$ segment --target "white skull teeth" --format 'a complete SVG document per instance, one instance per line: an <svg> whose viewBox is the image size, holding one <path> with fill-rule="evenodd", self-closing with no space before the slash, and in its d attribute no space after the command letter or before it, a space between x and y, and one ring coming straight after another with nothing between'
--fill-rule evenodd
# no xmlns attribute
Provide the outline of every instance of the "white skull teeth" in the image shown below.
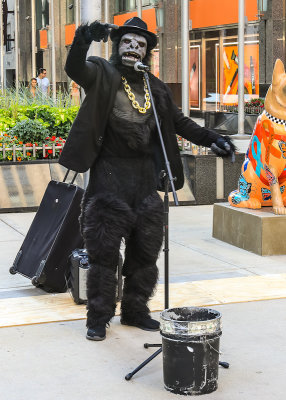
<svg viewBox="0 0 286 400"><path fill-rule="evenodd" d="M137 53L133 52L127 52L123 54L123 57L133 57L137 59L140 59L140 57Z"/></svg>

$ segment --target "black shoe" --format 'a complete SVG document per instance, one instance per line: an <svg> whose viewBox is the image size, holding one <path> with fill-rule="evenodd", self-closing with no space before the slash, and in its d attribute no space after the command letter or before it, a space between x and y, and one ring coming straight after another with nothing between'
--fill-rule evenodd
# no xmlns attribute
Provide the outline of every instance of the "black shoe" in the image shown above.
<svg viewBox="0 0 286 400"><path fill-rule="evenodd" d="M99 325L93 328L88 328L86 336L87 339L95 341L101 341L105 339L106 337L106 326L104 325Z"/></svg>
<svg viewBox="0 0 286 400"><path fill-rule="evenodd" d="M149 317L142 317L139 319L135 321L134 320L124 319L125 318L121 317L121 324L131 326L137 327L143 330L150 331L159 331L160 329L160 322L153 319L148 316Z"/></svg>

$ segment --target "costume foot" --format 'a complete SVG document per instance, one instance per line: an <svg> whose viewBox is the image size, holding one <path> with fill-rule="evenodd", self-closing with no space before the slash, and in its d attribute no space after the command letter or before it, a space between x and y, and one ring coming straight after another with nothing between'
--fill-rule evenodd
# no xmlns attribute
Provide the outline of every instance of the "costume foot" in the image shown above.
<svg viewBox="0 0 286 400"><path fill-rule="evenodd" d="M148 316L149 317L143 317L135 321L136 320L130 320L122 318L121 319L121 324L124 325L132 326L137 327L143 330L150 331L159 331L160 329L160 322L153 319Z"/></svg>
<svg viewBox="0 0 286 400"><path fill-rule="evenodd" d="M86 337L88 340L99 341L101 341L105 339L106 337L106 329L105 325L99 325L93 328L88 328L87 332Z"/></svg>

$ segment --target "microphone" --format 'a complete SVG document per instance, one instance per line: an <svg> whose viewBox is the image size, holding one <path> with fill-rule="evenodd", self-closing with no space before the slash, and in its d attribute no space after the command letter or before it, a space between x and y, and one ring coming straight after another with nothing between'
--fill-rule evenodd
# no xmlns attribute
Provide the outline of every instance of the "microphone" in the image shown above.
<svg viewBox="0 0 286 400"><path fill-rule="evenodd" d="M134 64L134 67L135 71L139 71L148 72L150 69L150 67L146 65L145 66L142 62L138 61Z"/></svg>

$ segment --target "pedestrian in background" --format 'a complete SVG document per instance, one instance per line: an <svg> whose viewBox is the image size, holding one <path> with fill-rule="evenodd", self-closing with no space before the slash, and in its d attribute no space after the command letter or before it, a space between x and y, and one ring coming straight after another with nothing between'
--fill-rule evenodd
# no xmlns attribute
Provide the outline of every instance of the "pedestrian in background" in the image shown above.
<svg viewBox="0 0 286 400"><path fill-rule="evenodd" d="M36 97L37 91L38 90L37 85L37 79L35 78L31 78L31 79L28 86L30 96L34 98Z"/></svg>
<svg viewBox="0 0 286 400"><path fill-rule="evenodd" d="M48 96L50 93L50 82L46 75L47 74L46 69L40 67L39 72L37 79L38 87L40 91L44 96Z"/></svg>
<svg viewBox="0 0 286 400"><path fill-rule="evenodd" d="M78 105L78 107L81 103L80 98L80 87L76 82L72 80L69 87L70 89L70 96L72 105Z"/></svg>

